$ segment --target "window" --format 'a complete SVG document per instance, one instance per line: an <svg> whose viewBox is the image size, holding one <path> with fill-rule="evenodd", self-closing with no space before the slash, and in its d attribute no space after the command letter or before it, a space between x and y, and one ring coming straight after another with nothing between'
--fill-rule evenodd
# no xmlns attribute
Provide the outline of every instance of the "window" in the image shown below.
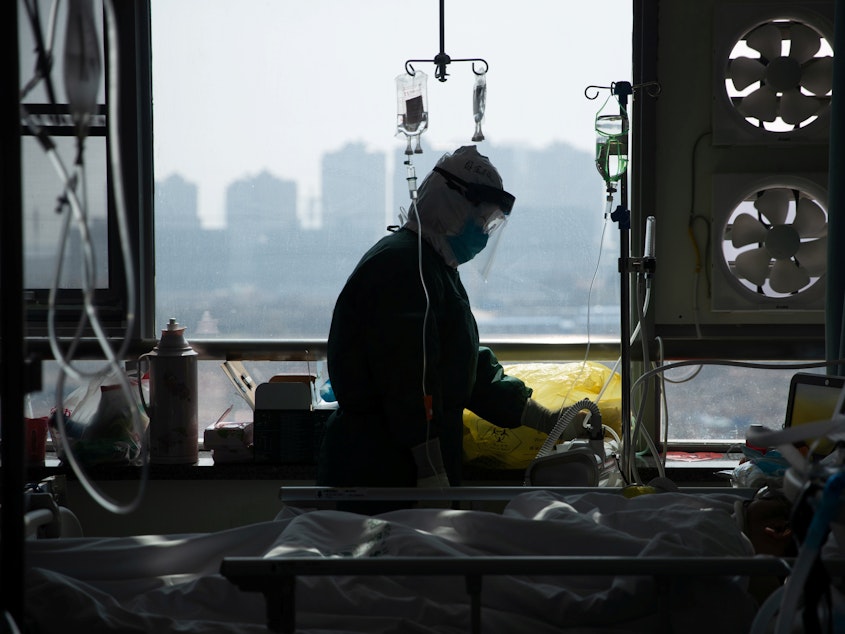
<svg viewBox="0 0 845 634"><path fill-rule="evenodd" d="M80 145L72 117L65 70L66 32L68 4L43 1L22 3L19 12L21 102L23 107L22 126L22 172L24 243L24 261L28 335L45 336L51 289L55 289L54 314L58 334L72 336L82 313L86 244L91 245L93 302L106 333L125 336L128 285L123 254L128 251L137 256L143 249L143 233L136 228L141 210L133 203L126 212L131 244L122 247L120 243L113 191L115 178L109 163L106 71L114 62L103 46L106 22L101 11L94 10L90 16L95 38L99 69L84 68L99 81L84 144ZM142 129L128 103L138 91L133 89L131 96L121 98L123 109L132 126L121 122L121 148L130 157L139 144L138 133L125 132ZM120 36L122 61L127 69L133 67L136 53L133 40ZM143 165L131 162L127 196L134 201L132 180L143 174ZM131 12L122 6L113 23L118 34ZM72 213L72 197L79 199L79 213ZM48 145L39 141L39 133L50 138ZM133 279L144 280L144 276L135 270ZM81 334L92 335L90 326Z"/></svg>
<svg viewBox="0 0 845 634"><path fill-rule="evenodd" d="M202 338L327 338L335 298L358 259L409 204L403 138L396 138L396 76L405 72L406 59L432 60L439 50L438 4L421 11L420 6L381 0L363 4L329 0L300 3L261 1L158 0L152 3L156 257L156 325L173 316L188 328L187 335ZM517 201L486 283L470 264L461 268L483 337L545 336L619 338L617 226L604 218L604 185L594 166L594 117L606 95L593 102L584 96L586 86L631 78L631 12L608 0L573 7L561 2L520 3L518 21L514 2L499 0L478 5L445 3L445 49L454 59L480 57L489 64L487 108L479 150L496 164ZM411 157L420 180L444 152L469 143L474 131L472 104L473 64L452 61L445 83L435 80L433 63L413 62L414 70L426 73L430 127L422 136L423 153Z"/></svg>
<svg viewBox="0 0 845 634"><path fill-rule="evenodd" d="M604 88L593 101L584 96L586 87L632 79L632 8L609 0L580 4L492 0L482 5L445 3L444 49L455 60L447 66L447 81L436 81L433 60L440 46L437 2L427 9L388 0L287 2L268 0L150 0L150 49L145 49L146 3L117 3L122 57L126 119L136 127L121 135L131 198L137 201L134 242L143 322L136 335L152 339L172 316L187 327L187 339L231 341L248 349L250 340L325 340L336 296L360 256L409 205L403 138L396 136L396 77L405 73L408 59L417 73L427 73L429 127L421 137L423 153L410 155L418 178L423 178L443 153L469 143L475 129L471 104L475 74L486 62L488 94L480 151L491 157L517 201L486 281L471 263L461 269L484 340L506 342L609 342L610 357L620 336L617 224L605 216L605 188L595 168L595 117L610 92ZM86 148L91 234L95 242L97 303L118 333L126 306L106 142L107 102L103 83L94 127ZM30 291L30 335L43 333L45 297L55 268L57 218L53 211L63 191L33 136L23 142L27 287ZM740 438L749 413L709 408L729 401L723 369L709 367L689 383L668 386L671 440ZM41 85L24 99L28 109L55 130L60 154L72 164L75 144L54 122L67 120L62 91L53 105ZM67 325L72 326L80 308L78 242L72 235L60 286ZM201 370L215 393L200 414L201 423L215 419L233 399L216 361L206 360ZM683 390L707 378L714 394L691 409ZM31 38L22 42L21 76L29 77L35 64ZM673 287L655 288L655 295L678 297ZM777 379L760 394L783 394ZM714 417L731 416L724 434ZM31 31L22 11L21 35ZM258 376L286 368L255 369ZM61 50L62 28L57 29L56 51ZM44 18L51 3L39 2ZM57 24L65 24L62 2ZM661 269L661 282L674 277ZM96 17L102 39L103 16Z"/></svg>

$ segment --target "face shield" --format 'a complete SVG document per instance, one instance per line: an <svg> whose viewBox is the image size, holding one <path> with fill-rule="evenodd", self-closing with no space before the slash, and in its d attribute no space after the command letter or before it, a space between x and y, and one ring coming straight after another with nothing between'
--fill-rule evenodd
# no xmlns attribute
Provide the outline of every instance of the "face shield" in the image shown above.
<svg viewBox="0 0 845 634"><path fill-rule="evenodd" d="M432 170L444 178L448 187L460 193L472 206L469 216L463 229L456 235L447 237L450 246L460 264L473 260L481 275L486 280L493 262L506 222L515 201L514 196L503 189L478 183L469 182L439 167ZM483 253L481 258L476 257Z"/></svg>

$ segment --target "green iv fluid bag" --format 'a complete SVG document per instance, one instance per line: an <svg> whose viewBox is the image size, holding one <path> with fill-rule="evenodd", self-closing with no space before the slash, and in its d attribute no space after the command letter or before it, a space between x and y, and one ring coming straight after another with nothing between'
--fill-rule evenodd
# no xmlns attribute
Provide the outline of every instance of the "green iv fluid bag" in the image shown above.
<svg viewBox="0 0 845 634"><path fill-rule="evenodd" d="M596 138L596 166L599 173L608 186L618 181L626 172L628 163L628 121L627 114L615 98L610 96L596 116L595 122Z"/></svg>

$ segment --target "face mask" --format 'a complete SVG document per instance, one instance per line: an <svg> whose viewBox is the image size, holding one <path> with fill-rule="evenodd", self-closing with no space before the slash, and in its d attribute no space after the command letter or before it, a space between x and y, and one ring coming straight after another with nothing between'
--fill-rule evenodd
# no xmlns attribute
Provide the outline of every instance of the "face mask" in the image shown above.
<svg viewBox="0 0 845 634"><path fill-rule="evenodd" d="M462 264L472 259L486 247L489 236L473 219L469 219L462 230L461 233L455 236L447 236L447 240L453 252L458 263Z"/></svg>

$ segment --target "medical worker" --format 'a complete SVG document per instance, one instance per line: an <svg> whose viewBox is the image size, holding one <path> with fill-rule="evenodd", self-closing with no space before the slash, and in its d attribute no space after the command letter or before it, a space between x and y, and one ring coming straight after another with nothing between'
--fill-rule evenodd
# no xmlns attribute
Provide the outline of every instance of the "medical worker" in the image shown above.
<svg viewBox="0 0 845 634"><path fill-rule="evenodd" d="M515 197L505 191L498 170L472 145L445 154L421 183L416 206L412 205L406 225L378 241L360 260L337 299L328 340L327 359L330 381L340 408L329 419L319 458L317 484L327 486L376 487L451 486L461 484L463 412L466 408L497 426L512 428L524 424L549 433L558 416L531 399L532 390L519 379L506 375L491 349L479 346L478 329L457 268L480 253L511 212Z"/></svg>

